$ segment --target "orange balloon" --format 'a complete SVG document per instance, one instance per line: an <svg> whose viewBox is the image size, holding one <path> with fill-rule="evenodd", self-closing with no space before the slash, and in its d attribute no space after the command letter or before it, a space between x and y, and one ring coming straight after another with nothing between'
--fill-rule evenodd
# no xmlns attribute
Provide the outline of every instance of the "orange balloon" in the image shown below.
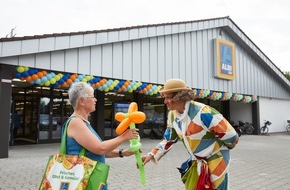
<svg viewBox="0 0 290 190"><path fill-rule="evenodd" d="M42 78L43 76L43 72L38 72L37 74L38 78Z"/></svg>
<svg viewBox="0 0 290 190"><path fill-rule="evenodd" d="M37 74L33 74L31 78L33 80L37 80L38 79L38 75Z"/></svg>
<svg viewBox="0 0 290 190"><path fill-rule="evenodd" d="M138 106L136 102L132 102L129 106L128 111L128 113L136 112L138 110Z"/></svg>
<svg viewBox="0 0 290 190"><path fill-rule="evenodd" d="M70 78L73 82L75 80L76 76L75 74L74 74L70 76Z"/></svg>
<svg viewBox="0 0 290 190"><path fill-rule="evenodd" d="M139 111L135 111L135 112L130 113L130 118L133 123L142 123L146 118L145 114L144 113Z"/></svg>
<svg viewBox="0 0 290 190"><path fill-rule="evenodd" d="M117 136L118 135L119 135L123 133L129 126L131 122L132 121L128 118L125 118L118 126L116 129Z"/></svg>
<svg viewBox="0 0 290 190"><path fill-rule="evenodd" d="M72 84L72 80L70 79L69 79L66 81L68 85Z"/></svg>
<svg viewBox="0 0 290 190"><path fill-rule="evenodd" d="M29 82L27 83L31 82L31 76L29 76L25 79L27 81L25 82Z"/></svg>
<svg viewBox="0 0 290 190"><path fill-rule="evenodd" d="M99 82L102 87L105 83L106 82L102 80Z"/></svg>
<svg viewBox="0 0 290 190"><path fill-rule="evenodd" d="M151 89L152 85L149 85L146 87L147 91Z"/></svg>
<svg viewBox="0 0 290 190"><path fill-rule="evenodd" d="M95 84L96 89L97 88L100 87L100 83L98 82L96 83Z"/></svg>
<svg viewBox="0 0 290 190"><path fill-rule="evenodd" d="M44 70L42 71L43 75L44 76L48 73Z"/></svg>
<svg viewBox="0 0 290 190"><path fill-rule="evenodd" d="M127 88L124 86L122 86L121 89L123 91Z"/></svg>
<svg viewBox="0 0 290 190"><path fill-rule="evenodd" d="M122 122L123 118L124 120L126 116L127 115L121 112L117 112L119 113L116 113L115 118L117 121Z"/></svg>
<svg viewBox="0 0 290 190"><path fill-rule="evenodd" d="M65 87L63 88L67 87L67 83L65 81L62 85L62 87Z"/></svg>

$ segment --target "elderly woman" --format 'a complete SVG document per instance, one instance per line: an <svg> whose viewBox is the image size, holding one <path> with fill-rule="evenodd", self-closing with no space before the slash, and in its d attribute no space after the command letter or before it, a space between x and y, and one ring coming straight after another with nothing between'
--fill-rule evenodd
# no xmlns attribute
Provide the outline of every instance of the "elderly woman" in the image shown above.
<svg viewBox="0 0 290 190"><path fill-rule="evenodd" d="M144 165L151 160L154 161L159 161L172 147L179 139L182 141L190 156L188 160L183 163L179 169L186 190L196 190L211 189L228 190L228 170L230 158L229 148L230 149L234 148L237 143L239 138L238 135L234 129L224 117L216 110L209 106L193 101L193 92L191 88L187 87L186 83L179 79L170 79L165 83L164 88L159 91L164 98L164 102L167 106L169 110L167 124L167 128L164 134L163 139L149 154L143 157L143 163Z"/></svg>
<svg viewBox="0 0 290 190"><path fill-rule="evenodd" d="M69 96L69 100L74 109L73 113L69 119L69 123L67 129L67 137L66 146L67 154L75 155L79 155L80 151L83 146L86 150L86 156L91 159L100 162L105 163L105 157L118 157L129 156L135 154L128 149L122 150L115 149L123 143L128 141L134 138L138 138L138 132L135 130L127 130L122 134L110 140L103 141L92 127L89 121L89 114L95 111L95 108L97 100L94 96L94 89L88 84L83 82L79 82L72 85L68 92Z"/></svg>

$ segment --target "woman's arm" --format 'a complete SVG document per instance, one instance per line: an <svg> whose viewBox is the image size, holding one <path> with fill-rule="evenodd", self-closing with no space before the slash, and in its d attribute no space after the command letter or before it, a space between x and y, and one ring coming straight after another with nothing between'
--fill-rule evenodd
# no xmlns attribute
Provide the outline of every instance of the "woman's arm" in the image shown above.
<svg viewBox="0 0 290 190"><path fill-rule="evenodd" d="M67 133L69 137L73 138L82 146L86 149L96 154L102 155L111 152L123 143L130 140L134 138L138 138L138 132L135 130L127 130L122 134L112 139L104 141L101 142L88 128L81 118L75 118L70 121L70 122L68 126Z"/></svg>

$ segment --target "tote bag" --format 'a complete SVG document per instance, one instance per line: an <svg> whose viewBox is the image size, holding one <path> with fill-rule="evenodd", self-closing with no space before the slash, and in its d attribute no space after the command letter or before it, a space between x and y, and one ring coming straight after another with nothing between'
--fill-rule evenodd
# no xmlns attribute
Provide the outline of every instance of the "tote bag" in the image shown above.
<svg viewBox="0 0 290 190"><path fill-rule="evenodd" d="M64 132L61 141L60 153L50 156L47 165L40 185L39 190L82 190L86 189L93 190L101 190L105 187L108 176L109 170L109 166L103 163L92 160L85 156L86 149L82 148L79 155L66 155L66 140L67 126L71 119L70 117L65 125Z"/></svg>

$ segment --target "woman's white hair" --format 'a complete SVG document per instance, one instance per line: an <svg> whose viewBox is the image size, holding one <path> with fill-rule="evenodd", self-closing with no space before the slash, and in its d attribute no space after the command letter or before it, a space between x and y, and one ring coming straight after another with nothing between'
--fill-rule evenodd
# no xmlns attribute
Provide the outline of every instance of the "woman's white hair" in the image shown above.
<svg viewBox="0 0 290 190"><path fill-rule="evenodd" d="M74 109L77 107L77 102L79 98L85 98L87 97L89 92L93 92L94 90L88 83L82 82L77 82L72 84L68 92L69 100L71 104Z"/></svg>

